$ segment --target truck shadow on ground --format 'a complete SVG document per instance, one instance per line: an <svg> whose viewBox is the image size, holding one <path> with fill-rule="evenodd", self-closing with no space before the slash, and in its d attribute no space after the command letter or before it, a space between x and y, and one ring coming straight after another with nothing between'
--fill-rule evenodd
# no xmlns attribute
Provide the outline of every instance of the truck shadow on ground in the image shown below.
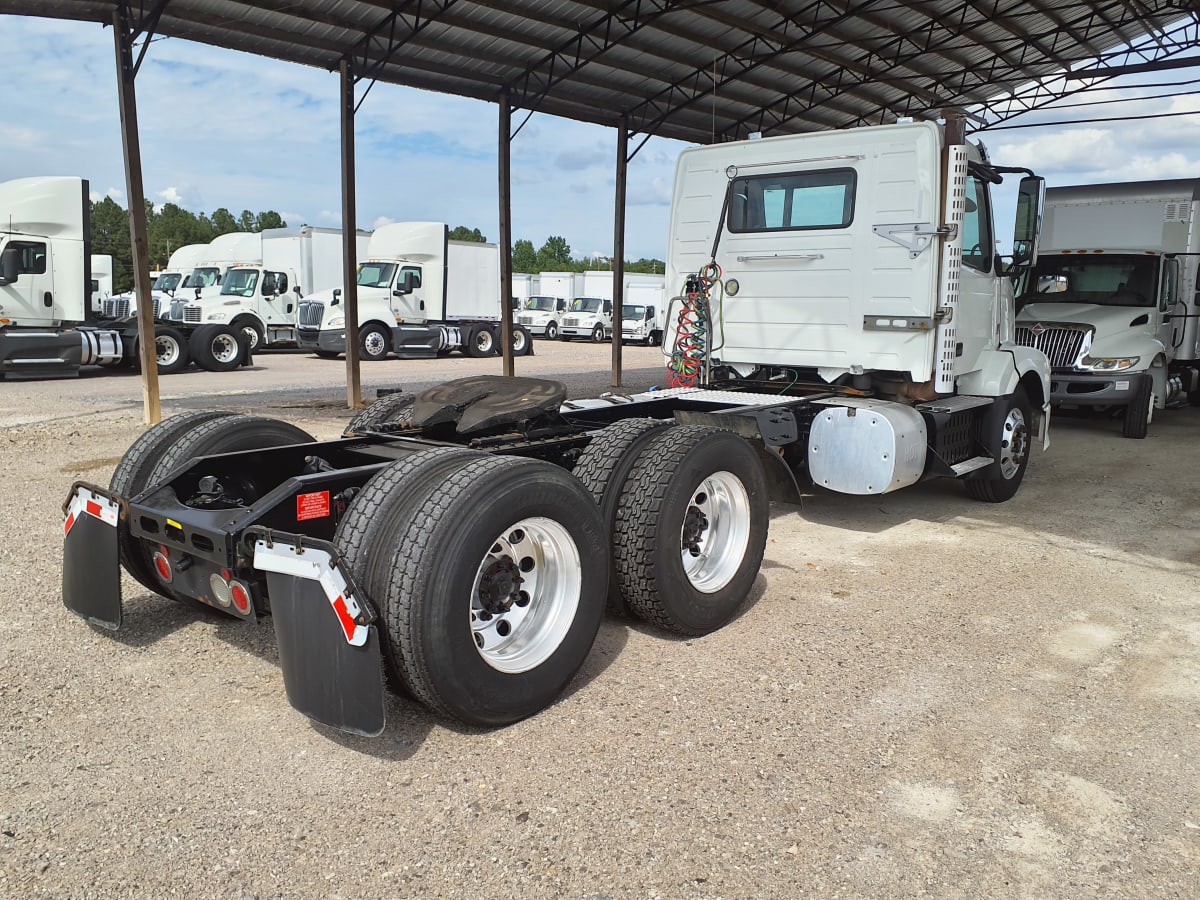
<svg viewBox="0 0 1200 900"><path fill-rule="evenodd" d="M269 616L255 622L243 622L200 604L179 602L143 591L125 599L122 628L115 632L96 626L92 628L104 636L132 649L144 649L196 623L212 629L211 635L230 647L256 657L277 668L279 663L275 634ZM387 720L384 732L375 738L347 733L315 721L309 721L310 726L325 738L355 752L390 761L404 761L417 752L428 734L437 727L465 736L490 735L504 729L467 726L437 716L407 696L398 695L389 688L385 693ZM634 621L606 615L588 657L555 704L562 702L599 677L615 662L628 640L628 630ZM646 626L644 630L668 639L677 637ZM752 594L755 602L763 594L763 588L758 583Z"/></svg>

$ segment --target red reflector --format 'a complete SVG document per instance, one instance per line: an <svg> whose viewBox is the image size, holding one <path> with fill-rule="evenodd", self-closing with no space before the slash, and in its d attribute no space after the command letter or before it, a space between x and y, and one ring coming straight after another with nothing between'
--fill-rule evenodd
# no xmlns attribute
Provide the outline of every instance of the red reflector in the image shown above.
<svg viewBox="0 0 1200 900"><path fill-rule="evenodd" d="M172 567L165 554L161 552L154 553L154 565L159 576L163 581L168 583L172 581L173 577L173 572Z"/></svg>
<svg viewBox="0 0 1200 900"><path fill-rule="evenodd" d="M348 640L352 638L355 632L356 624L354 620L350 615L347 606L343 597L339 595L332 605Z"/></svg>
<svg viewBox="0 0 1200 900"><path fill-rule="evenodd" d="M73 512L67 519L65 523L64 530L64 534L69 533L75 521L75 516Z"/></svg>
<svg viewBox="0 0 1200 900"><path fill-rule="evenodd" d="M251 602L248 590L244 585L236 581L231 581L230 586L231 596L234 607L242 614L249 614L251 607Z"/></svg>

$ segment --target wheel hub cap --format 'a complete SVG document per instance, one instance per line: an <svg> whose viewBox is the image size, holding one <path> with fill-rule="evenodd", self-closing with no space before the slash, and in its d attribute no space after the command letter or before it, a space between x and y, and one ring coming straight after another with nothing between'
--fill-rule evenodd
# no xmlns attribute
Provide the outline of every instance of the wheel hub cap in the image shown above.
<svg viewBox="0 0 1200 900"><path fill-rule="evenodd" d="M731 472L719 471L705 478L692 493L691 501L684 517L680 534L680 545L684 573L694 587L703 593L715 593L728 585L740 568L750 541L750 505L748 493L741 480Z"/></svg>

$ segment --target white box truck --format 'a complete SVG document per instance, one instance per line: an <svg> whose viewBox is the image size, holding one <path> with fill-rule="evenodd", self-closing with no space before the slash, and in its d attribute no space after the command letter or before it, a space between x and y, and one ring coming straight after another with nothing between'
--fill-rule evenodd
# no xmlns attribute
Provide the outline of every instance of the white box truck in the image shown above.
<svg viewBox="0 0 1200 900"><path fill-rule="evenodd" d="M1123 436L1144 439L1155 410L1196 397L1200 384L1200 299L1197 295L1197 269L1200 264L1200 178L1050 188L1047 192L1043 243L1036 267L1027 276L1018 302L1017 341L1045 351L1053 367L1051 402L1061 407L1110 408L1121 415Z"/></svg>
<svg viewBox="0 0 1200 900"><path fill-rule="evenodd" d="M68 497L63 564L63 602L80 617L115 630L122 625L120 565L150 591L198 601L237 621L273 617L285 690L293 706L320 722L362 735L379 735L386 725L385 684L396 684L440 717L495 728L534 714L559 698L591 650L607 605L679 635L707 635L738 616L760 575L774 498L795 501L814 486L852 495L881 495L939 475L962 479L972 497L997 503L1015 495L1049 412L1049 367L1044 353L1013 343L1012 271L997 268L988 187L1005 173L951 127L924 122L715 144L681 154L669 221L667 284L688 286L667 315L670 374L683 388L567 401L566 386L551 380L475 375L411 395L389 394L355 418L342 439L319 442L286 421L198 412L165 422L132 445L109 487L75 483ZM1022 179L1016 267L1031 261L1042 189L1040 178ZM417 265L427 286L446 258L435 243Z"/></svg>
<svg viewBox="0 0 1200 900"><path fill-rule="evenodd" d="M529 296L519 313L514 317L514 321L528 331L532 336L543 337L554 340L559 336L559 322L567 307L567 298L543 294Z"/></svg>
<svg viewBox="0 0 1200 900"><path fill-rule="evenodd" d="M298 301L305 296L333 288L342 282L342 235L339 229L304 226L296 232L276 228L261 233L261 263L234 264L225 271L218 287L202 292L198 298L172 309L172 316L181 311L185 321L228 324L243 331L253 351L265 346L295 342ZM358 255L365 255L368 235L357 235Z"/></svg>
<svg viewBox="0 0 1200 900"><path fill-rule="evenodd" d="M495 244L449 240L446 224L433 222L400 222L381 226L369 236L366 257L358 264L357 288L359 348L363 361L385 359L390 353L401 358L431 358L457 350L474 357L492 356L498 347L501 299L499 247ZM341 287L304 298L299 305L297 333L299 346L325 358L345 353L345 317ZM514 352L529 353L529 332L514 325Z"/></svg>
<svg viewBox="0 0 1200 900"><path fill-rule="evenodd" d="M627 284L622 309L622 340L650 345L657 345L661 343L665 326L665 306L666 292L662 277L660 275L657 283L650 281L638 281Z"/></svg>

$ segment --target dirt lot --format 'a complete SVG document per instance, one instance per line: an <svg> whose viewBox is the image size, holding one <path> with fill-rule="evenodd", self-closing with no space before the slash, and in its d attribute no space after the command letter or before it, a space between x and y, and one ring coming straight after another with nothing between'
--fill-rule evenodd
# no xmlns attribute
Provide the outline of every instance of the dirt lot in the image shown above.
<svg viewBox="0 0 1200 900"><path fill-rule="evenodd" d="M764 568L744 614L705 639L677 640L630 622L607 619L585 667L560 702L532 719L494 732L453 727L394 697L382 738L356 739L315 726L286 704L269 620L255 627L185 609L125 581L126 628L116 636L94 630L62 609L60 590L61 501L74 478L103 482L141 428L141 389L135 379L97 376L69 382L0 383L6 478L0 486L0 575L10 587L0 623L0 897L726 897L855 896L1200 896L1200 637L1198 497L1193 461L1200 443L1200 409L1161 413L1145 442L1121 439L1117 422L1059 418L1049 453L1036 455L1021 493L1006 505L975 504L954 483L936 482L878 498L813 494L801 506L775 506ZM250 373L173 375L162 383L167 411L212 406L279 413L324 438L341 433L342 367L294 355L262 355ZM564 372L575 393L605 389L609 347L542 346L523 373ZM457 360L365 367L367 390L495 370L498 362ZM631 348L625 362L634 388L657 376L655 352Z"/></svg>

